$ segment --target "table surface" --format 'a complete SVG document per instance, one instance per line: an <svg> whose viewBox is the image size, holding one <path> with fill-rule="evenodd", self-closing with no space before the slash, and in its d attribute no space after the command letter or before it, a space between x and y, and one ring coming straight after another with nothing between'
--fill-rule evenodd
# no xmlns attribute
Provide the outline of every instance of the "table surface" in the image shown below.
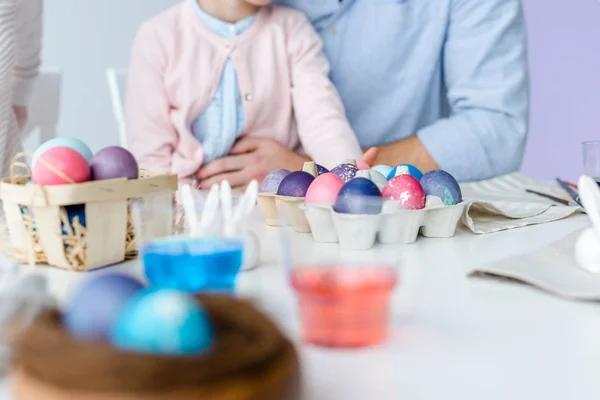
<svg viewBox="0 0 600 400"><path fill-rule="evenodd" d="M525 285L502 281L467 278L466 273L478 265L534 250L588 225L586 216L581 215L557 222L486 235L476 235L461 229L453 239L420 239L414 244L397 246L403 266L401 280L393 298L392 337L387 344L362 350L331 350L302 345L300 349L305 382L306 399L314 400L463 399L579 399L596 398L600 390L600 345L600 318L598 304L566 301ZM286 280L286 271L272 258L277 240L277 228L265 228L262 238L265 245L262 265L241 275L239 282L239 293L253 298L298 342L299 334L295 297ZM118 270L141 276L142 272L138 262L130 262L86 274L72 273L47 267L35 267L50 278L50 289L62 302L75 285L89 276ZM0 381L0 399L10 399L10 381ZM312 239L307 236L304 244L309 252Z"/></svg>

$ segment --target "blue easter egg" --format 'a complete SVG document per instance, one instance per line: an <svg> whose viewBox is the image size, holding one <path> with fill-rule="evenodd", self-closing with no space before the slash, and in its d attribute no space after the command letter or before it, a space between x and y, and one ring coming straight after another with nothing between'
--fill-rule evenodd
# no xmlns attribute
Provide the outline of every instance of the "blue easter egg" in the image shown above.
<svg viewBox="0 0 600 400"><path fill-rule="evenodd" d="M380 173L385 177L387 178L388 174L389 175L393 168L387 165L377 165L371 168L371 169L375 170Z"/></svg>
<svg viewBox="0 0 600 400"><path fill-rule="evenodd" d="M340 190L334 206L334 210L339 213L350 214L378 214L381 210L383 202L380 191L374 182L365 178L359 177L351 180L345 184Z"/></svg>
<svg viewBox="0 0 600 400"><path fill-rule="evenodd" d="M68 331L75 337L81 340L88 340L99 341L108 340L114 325L126 304L138 293L143 289L143 285L137 280L127 275L113 273L99 276L82 285L68 303L62 317L63 323Z"/></svg>
<svg viewBox="0 0 600 400"><path fill-rule="evenodd" d="M86 226L85 205L81 204L79 205L75 205L65 206L64 208L67 213L69 224L73 227L74 222L76 216L77 217L80 225L84 227ZM66 228L63 224L62 229L63 234L67 234Z"/></svg>
<svg viewBox="0 0 600 400"><path fill-rule="evenodd" d="M416 179L419 180L421 179L423 175L421 171L417 168L414 166L410 164L402 164L395 167L391 170L387 176L388 181L395 177L398 172L398 168L404 167L408 170L408 174L412 176Z"/></svg>
<svg viewBox="0 0 600 400"><path fill-rule="evenodd" d="M72 149L76 151L80 154L89 162L91 162L93 155L91 151L87 145L82 141L78 139L74 138L66 137L58 137L45 142L35 151L32 161L32 168L35 163L38 157L46 151L52 148L57 147L67 147Z"/></svg>
<svg viewBox="0 0 600 400"><path fill-rule="evenodd" d="M316 164L317 169L317 173L319 176L329 172L329 170L323 166L318 164Z"/></svg>
<svg viewBox="0 0 600 400"><path fill-rule="evenodd" d="M213 331L210 321L201 306L193 297L174 290L162 289L155 289L142 292L132 300L123 310L112 332L111 342L115 347L125 350L151 354L179 356L202 354L208 350L213 342Z"/></svg>
<svg viewBox="0 0 600 400"><path fill-rule="evenodd" d="M460 186L454 177L450 174L441 170L434 170L424 174L420 182L426 196L436 196L440 198L445 205L454 205L462 202L462 194Z"/></svg>

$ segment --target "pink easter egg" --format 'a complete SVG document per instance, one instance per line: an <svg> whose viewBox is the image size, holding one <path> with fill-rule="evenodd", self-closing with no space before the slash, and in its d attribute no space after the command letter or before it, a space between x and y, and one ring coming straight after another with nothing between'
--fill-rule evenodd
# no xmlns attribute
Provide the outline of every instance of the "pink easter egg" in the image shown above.
<svg viewBox="0 0 600 400"><path fill-rule="evenodd" d="M48 149L37 158L32 170L32 179L35 184L44 185L56 185L85 182L90 180L90 167L88 161L78 152L72 148L59 146Z"/></svg>
<svg viewBox="0 0 600 400"><path fill-rule="evenodd" d="M333 205L335 202L340 190L344 184L344 181L336 175L332 173L326 173L317 177L309 187L305 197L305 203L308 204Z"/></svg>
<svg viewBox="0 0 600 400"><path fill-rule="evenodd" d="M400 175L391 179L382 190L382 195L385 199L397 201L401 209L415 210L424 208L426 203L424 190L418 180L410 175Z"/></svg>
<svg viewBox="0 0 600 400"><path fill-rule="evenodd" d="M361 160L357 160L356 162L359 170L369 170L371 167L369 165L362 161Z"/></svg>

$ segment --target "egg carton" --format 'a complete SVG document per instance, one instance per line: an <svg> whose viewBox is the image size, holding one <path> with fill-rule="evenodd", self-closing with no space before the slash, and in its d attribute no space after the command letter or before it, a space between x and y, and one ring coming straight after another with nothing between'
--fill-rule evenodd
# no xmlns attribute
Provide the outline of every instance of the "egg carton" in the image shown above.
<svg viewBox="0 0 600 400"><path fill-rule="evenodd" d="M337 213L332 206L324 205L304 205L304 199L266 194L260 194L258 203L268 225L279 226L280 218L285 218L294 231L301 233L311 233L316 242L325 243L339 243L341 248L347 250L367 250L373 247L377 241L383 244L407 244L414 243L420 232L424 237L433 238L449 238L454 236L459 221L467 204L463 202L457 205L445 206L439 198L427 197L428 207L420 210L405 210L399 209L396 202L391 200L384 201L381 213L374 215L364 215Z"/></svg>

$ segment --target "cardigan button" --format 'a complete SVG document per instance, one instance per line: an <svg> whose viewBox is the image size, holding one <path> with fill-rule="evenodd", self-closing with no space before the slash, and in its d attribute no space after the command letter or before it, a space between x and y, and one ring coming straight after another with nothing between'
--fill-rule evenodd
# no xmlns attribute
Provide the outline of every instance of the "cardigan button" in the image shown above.
<svg viewBox="0 0 600 400"><path fill-rule="evenodd" d="M246 93L244 96L244 99L247 101L252 101L252 95L250 93Z"/></svg>

